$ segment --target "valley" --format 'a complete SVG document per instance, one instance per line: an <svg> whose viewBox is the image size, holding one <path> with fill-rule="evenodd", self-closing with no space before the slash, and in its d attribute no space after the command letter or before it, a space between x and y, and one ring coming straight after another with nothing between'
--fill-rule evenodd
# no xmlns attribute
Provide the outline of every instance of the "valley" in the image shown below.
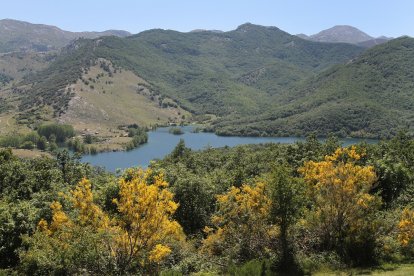
<svg viewBox="0 0 414 276"><path fill-rule="evenodd" d="M57 2L16 0L3 2L0 11L0 275L158 275L162 276L315 275L409 275L414 269L414 39L412 29L414 4L381 1L374 4L355 0L320 3L313 1L126 1L65 1ZM6 19L10 16L34 22Z"/></svg>

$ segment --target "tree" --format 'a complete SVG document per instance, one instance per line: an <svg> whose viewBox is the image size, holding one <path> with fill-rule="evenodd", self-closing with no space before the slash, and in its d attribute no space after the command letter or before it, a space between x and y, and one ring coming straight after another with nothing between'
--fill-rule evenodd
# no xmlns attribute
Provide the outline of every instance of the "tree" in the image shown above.
<svg viewBox="0 0 414 276"><path fill-rule="evenodd" d="M47 142L48 144L46 137L44 136L42 136L38 139L37 144L37 148L40 150L46 150L47 146Z"/></svg>
<svg viewBox="0 0 414 276"><path fill-rule="evenodd" d="M178 143L169 156L172 160L176 162L183 158L187 155L190 150L190 149L185 146L185 144L184 139L180 139L179 143Z"/></svg>
<svg viewBox="0 0 414 276"><path fill-rule="evenodd" d="M302 179L292 177L291 172L286 166L277 166L272 171L267 181L270 195L271 203L270 212L272 221L280 226L280 239L281 248L280 269L286 270L293 269L295 266L293 248L291 244L291 237L289 233L292 226L301 215L305 206L306 202L305 187Z"/></svg>
<svg viewBox="0 0 414 276"><path fill-rule="evenodd" d="M381 201L378 196L369 193L377 179L373 166L365 166L357 162L365 155L361 152L357 153L356 148L353 146L349 148L338 148L333 155L325 157L324 161L316 162L312 161L306 162L300 170L306 182L313 201L310 224L316 229L321 237L323 246L328 249L335 249L345 260L360 263L373 261L375 242L375 224L374 215L380 206Z"/></svg>
<svg viewBox="0 0 414 276"><path fill-rule="evenodd" d="M204 226L208 224L211 215L214 211L215 204L214 189L209 179L198 176L183 170L180 173L180 177L174 184L173 189L176 201L180 204L175 215L175 217L182 226L187 234L196 234L200 233Z"/></svg>

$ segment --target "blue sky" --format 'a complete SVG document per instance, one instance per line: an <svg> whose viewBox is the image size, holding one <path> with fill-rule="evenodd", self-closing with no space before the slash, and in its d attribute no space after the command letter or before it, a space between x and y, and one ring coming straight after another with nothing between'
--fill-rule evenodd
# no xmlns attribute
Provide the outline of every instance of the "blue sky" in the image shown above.
<svg viewBox="0 0 414 276"><path fill-rule="evenodd" d="M153 28L158 28L188 31L195 29L208 29L231 30L246 22L269 26L274 26L293 34L301 33L312 34L335 25L352 25L373 36L385 35L395 37L406 34L414 37L414 0L288 0L284 1L278 0L212 0L206 1L186 0L55 0L5 0L1 2L0 18L9 18L58 26L63 29L73 31L100 31L108 29L122 29L134 33Z"/></svg>

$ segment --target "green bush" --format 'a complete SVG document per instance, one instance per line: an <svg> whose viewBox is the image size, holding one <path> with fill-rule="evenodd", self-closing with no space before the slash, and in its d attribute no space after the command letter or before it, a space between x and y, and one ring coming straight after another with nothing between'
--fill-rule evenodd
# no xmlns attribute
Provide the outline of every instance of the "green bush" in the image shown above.
<svg viewBox="0 0 414 276"><path fill-rule="evenodd" d="M266 260L252 260L240 266L232 266L229 268L227 273L232 276L254 276L275 275L271 270L271 268L270 261Z"/></svg>
<svg viewBox="0 0 414 276"><path fill-rule="evenodd" d="M25 149L26 149L30 150L35 148L35 144L33 142L29 141L27 141L23 142L20 146L20 148Z"/></svg>

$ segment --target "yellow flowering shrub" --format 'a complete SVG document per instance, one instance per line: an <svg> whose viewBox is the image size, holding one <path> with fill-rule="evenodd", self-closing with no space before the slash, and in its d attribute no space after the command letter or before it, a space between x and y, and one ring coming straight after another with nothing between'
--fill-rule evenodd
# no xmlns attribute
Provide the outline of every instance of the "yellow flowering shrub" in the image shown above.
<svg viewBox="0 0 414 276"><path fill-rule="evenodd" d="M175 241L181 241L184 237L181 227L172 217L179 205L173 201L173 194L166 189L168 185L162 174L156 175L150 170L136 169L127 172L128 177L119 179L119 198L112 201L118 206L119 215L112 218L99 207L94 201L91 184L87 179L82 179L66 198L72 203L74 211L71 219L62 209L62 205L58 202L51 203L52 215L52 220L50 224L42 219L38 225L38 230L53 239L66 245L76 243L77 233L84 231L91 233L97 233L101 243L112 258L114 265L120 272L125 272L130 266L137 266L143 268L149 267L153 264L160 264L172 251L169 244Z"/></svg>
<svg viewBox="0 0 414 276"><path fill-rule="evenodd" d="M269 223L269 216L271 201L265 193L265 183L258 183L254 186L244 185L240 188L232 187L227 193L217 196L218 211L211 218L212 227L206 227L204 231L208 235L203 241L202 250L211 255L225 255L230 258L241 260L261 256L267 252L271 244L271 240L278 234L278 229Z"/></svg>
<svg viewBox="0 0 414 276"><path fill-rule="evenodd" d="M168 255L171 251L166 242L183 239L184 235L181 226L172 217L179 205L173 201L173 194L167 190L168 184L161 173L152 177L153 172L149 169L145 171L140 169L135 171L129 172L131 180L121 179L119 183L119 199L114 199L115 202L121 215L117 223L123 229L122 234L116 238L116 242L121 254L128 258L135 258L140 259L143 264L147 261L146 256L148 252L150 252L148 261L159 262ZM152 179L152 184L146 183Z"/></svg>
<svg viewBox="0 0 414 276"><path fill-rule="evenodd" d="M366 166L359 164L360 159L364 156L363 152L357 152L356 148L353 146L348 148L338 148L333 155L325 157L323 161L319 162L310 161L305 163L303 167L299 169L308 185L308 190L313 201L313 207L311 210L312 223L322 237L324 243L329 247L343 248L346 241L354 240L355 241L370 231L374 231L375 224L371 217L379 207L381 203L380 198L376 195L370 194L370 191L377 179L373 166Z"/></svg>
<svg viewBox="0 0 414 276"><path fill-rule="evenodd" d="M398 228L399 230L398 239L400 243L403 247L407 247L413 243L414 235L414 211L408 208L405 208L402 213L401 220L399 221Z"/></svg>

